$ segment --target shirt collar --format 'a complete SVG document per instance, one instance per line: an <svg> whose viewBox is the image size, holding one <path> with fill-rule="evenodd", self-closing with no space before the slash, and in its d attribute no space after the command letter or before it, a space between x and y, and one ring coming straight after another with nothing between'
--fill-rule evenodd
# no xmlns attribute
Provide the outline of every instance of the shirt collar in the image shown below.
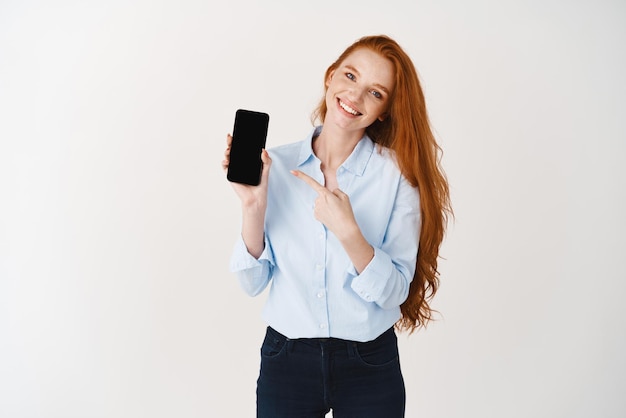
<svg viewBox="0 0 626 418"><path fill-rule="evenodd" d="M356 175L362 176L373 152L375 147L374 142L365 133L349 157L343 162L342 167ZM317 125L311 132L303 142L300 151L298 159L298 166L300 166L307 162L311 158L316 158L313 152L312 145L313 138L317 137L320 134L322 127Z"/></svg>

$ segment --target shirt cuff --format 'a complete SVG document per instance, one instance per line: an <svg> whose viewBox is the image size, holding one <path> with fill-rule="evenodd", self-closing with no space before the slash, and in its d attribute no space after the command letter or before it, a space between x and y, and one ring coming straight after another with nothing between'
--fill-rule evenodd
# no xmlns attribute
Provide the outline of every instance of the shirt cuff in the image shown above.
<svg viewBox="0 0 626 418"><path fill-rule="evenodd" d="M393 263L390 256L381 250L374 248L374 256L370 262L359 275L353 265L349 268L348 273L355 276L351 284L352 289L364 300L368 302L374 302L380 299L383 293L389 279L390 279L393 267Z"/></svg>
<svg viewBox="0 0 626 418"><path fill-rule="evenodd" d="M268 262L273 265L273 257L268 240L264 237L264 249L258 259L252 256L249 252L242 237L239 237L235 244L233 252L230 261L230 272L237 272L245 270L256 269L262 270L263 266L267 266Z"/></svg>

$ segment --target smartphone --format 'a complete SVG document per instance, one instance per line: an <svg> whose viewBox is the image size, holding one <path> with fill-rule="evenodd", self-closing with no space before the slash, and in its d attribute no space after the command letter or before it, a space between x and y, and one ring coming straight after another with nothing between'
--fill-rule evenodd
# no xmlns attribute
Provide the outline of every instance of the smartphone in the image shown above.
<svg viewBox="0 0 626 418"><path fill-rule="evenodd" d="M241 183L255 186L260 183L262 170L261 151L265 147L269 122L269 115L266 113L241 109L236 110L230 155L230 159L227 174L227 179L232 182Z"/></svg>

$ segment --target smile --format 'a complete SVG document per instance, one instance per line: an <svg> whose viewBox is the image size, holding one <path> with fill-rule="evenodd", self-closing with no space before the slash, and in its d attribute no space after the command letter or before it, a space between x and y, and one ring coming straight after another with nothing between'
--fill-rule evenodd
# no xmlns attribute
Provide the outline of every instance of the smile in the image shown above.
<svg viewBox="0 0 626 418"><path fill-rule="evenodd" d="M341 108L347 112L355 116L358 116L362 114L358 112L358 111L352 108L339 99L338 98L338 102Z"/></svg>

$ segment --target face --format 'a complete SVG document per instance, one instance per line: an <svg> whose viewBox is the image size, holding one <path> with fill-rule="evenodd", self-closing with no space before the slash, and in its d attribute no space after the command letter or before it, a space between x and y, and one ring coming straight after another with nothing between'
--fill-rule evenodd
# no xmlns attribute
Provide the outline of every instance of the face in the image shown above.
<svg viewBox="0 0 626 418"><path fill-rule="evenodd" d="M326 82L327 91L325 99L327 107L327 111L324 124L330 123L347 130L364 130L377 120L383 120L390 104L391 96L393 92L395 75L393 64L387 59L372 50L364 48L359 48L349 55L330 74Z"/></svg>

